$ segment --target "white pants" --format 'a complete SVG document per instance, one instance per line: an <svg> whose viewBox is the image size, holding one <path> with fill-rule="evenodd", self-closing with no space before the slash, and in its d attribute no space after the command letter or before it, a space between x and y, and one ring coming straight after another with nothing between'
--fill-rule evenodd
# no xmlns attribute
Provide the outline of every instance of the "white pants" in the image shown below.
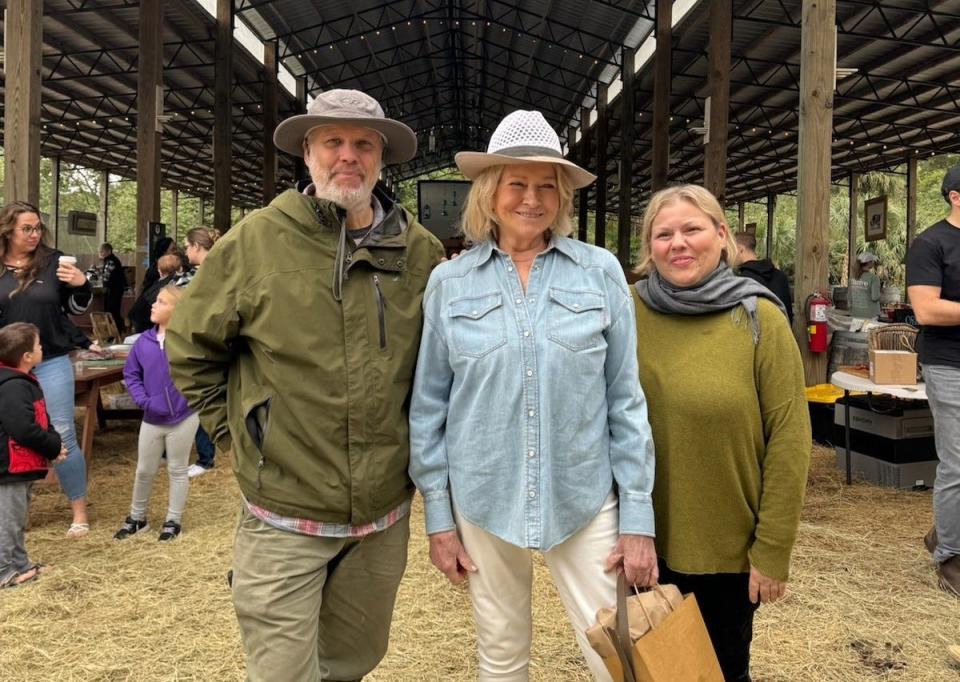
<svg viewBox="0 0 960 682"><path fill-rule="evenodd" d="M479 570L469 575L469 589L473 604L478 636L480 681L527 682L532 636L531 600L532 562L531 550L513 545L470 523L454 508L455 517L462 543ZM587 642L584 631L595 622L596 611L601 607L612 606L616 600L616 574L604 572L605 561L618 539L618 500L611 492L595 518L585 527L559 545L542 554L553 578L590 671L597 680L607 682L611 679L601 659Z"/></svg>

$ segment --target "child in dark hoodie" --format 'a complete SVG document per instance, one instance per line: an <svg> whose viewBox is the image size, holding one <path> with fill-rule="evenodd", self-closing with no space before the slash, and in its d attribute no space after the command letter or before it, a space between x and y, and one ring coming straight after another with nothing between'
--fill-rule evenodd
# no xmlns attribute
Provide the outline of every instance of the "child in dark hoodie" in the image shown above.
<svg viewBox="0 0 960 682"><path fill-rule="evenodd" d="M50 421L38 380L30 371L43 360L38 328L30 323L12 323L0 329L0 588L15 587L35 579L41 572L41 565L30 562L25 549L24 537L30 490L33 482L46 476L49 461L58 463L66 459L67 451Z"/></svg>
<svg viewBox="0 0 960 682"><path fill-rule="evenodd" d="M166 451L170 490L167 517L158 539L163 542L180 536L182 517L189 489L188 467L190 450L199 424L198 416L190 410L184 397L178 392L171 379L168 360L163 349L166 328L184 290L171 284L161 290L151 309L151 321L158 326L143 333L134 344L124 368L124 377L128 390L134 401L144 412L138 443L138 460L130 514L114 537L121 540L149 529L146 513L151 488L159 467L162 454Z"/></svg>

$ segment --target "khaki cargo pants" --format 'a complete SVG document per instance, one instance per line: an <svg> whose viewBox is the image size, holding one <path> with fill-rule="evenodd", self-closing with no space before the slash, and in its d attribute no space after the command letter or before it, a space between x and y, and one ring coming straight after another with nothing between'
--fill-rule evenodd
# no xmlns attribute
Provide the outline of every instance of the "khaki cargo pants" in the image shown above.
<svg viewBox="0 0 960 682"><path fill-rule="evenodd" d="M243 509L235 538L232 593L246 655L247 679L251 682L306 682L358 680L375 668L386 653L395 598L406 563L409 534L409 515L385 530L362 538L322 538L276 529Z"/></svg>

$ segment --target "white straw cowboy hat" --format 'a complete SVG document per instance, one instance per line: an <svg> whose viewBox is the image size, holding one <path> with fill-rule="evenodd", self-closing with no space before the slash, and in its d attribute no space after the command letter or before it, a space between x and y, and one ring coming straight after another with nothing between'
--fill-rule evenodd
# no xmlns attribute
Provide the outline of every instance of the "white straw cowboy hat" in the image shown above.
<svg viewBox="0 0 960 682"><path fill-rule="evenodd" d="M382 108L375 99L360 91L345 89L334 89L321 93L310 105L307 113L290 117L278 125L273 136L276 147L295 156L303 156L303 141L312 129L325 125L355 125L371 129L379 133L384 140L383 164L406 162L416 156L417 140L415 133L403 123L386 117Z"/></svg>
<svg viewBox="0 0 960 682"><path fill-rule="evenodd" d="M540 112L519 110L507 115L500 123L492 135L486 152L460 152L455 155L456 164L465 177L472 180L484 170L492 166L538 162L552 163L562 166L575 189L587 186L596 180L596 176L563 157L558 136Z"/></svg>

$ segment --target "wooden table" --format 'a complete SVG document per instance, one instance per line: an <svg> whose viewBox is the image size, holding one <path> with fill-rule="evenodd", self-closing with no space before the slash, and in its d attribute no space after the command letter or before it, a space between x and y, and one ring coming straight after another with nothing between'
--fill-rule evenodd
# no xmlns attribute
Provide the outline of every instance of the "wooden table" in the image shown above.
<svg viewBox="0 0 960 682"><path fill-rule="evenodd" d="M86 408L84 417L81 446L88 468L92 454L93 440L96 427L104 428L108 419L139 419L143 416L141 410L104 410L99 389L105 386L121 381L123 377L123 365L107 367L85 367L79 372L75 372L75 403Z"/></svg>
<svg viewBox="0 0 960 682"><path fill-rule="evenodd" d="M876 384L867 378L845 371L837 371L830 376L830 383L844 390L844 420L846 471L846 484L850 485L852 480L850 436L850 411L849 400L851 391L855 391L888 395L898 399L915 400L926 400L927 396L924 382L913 385L882 385Z"/></svg>

